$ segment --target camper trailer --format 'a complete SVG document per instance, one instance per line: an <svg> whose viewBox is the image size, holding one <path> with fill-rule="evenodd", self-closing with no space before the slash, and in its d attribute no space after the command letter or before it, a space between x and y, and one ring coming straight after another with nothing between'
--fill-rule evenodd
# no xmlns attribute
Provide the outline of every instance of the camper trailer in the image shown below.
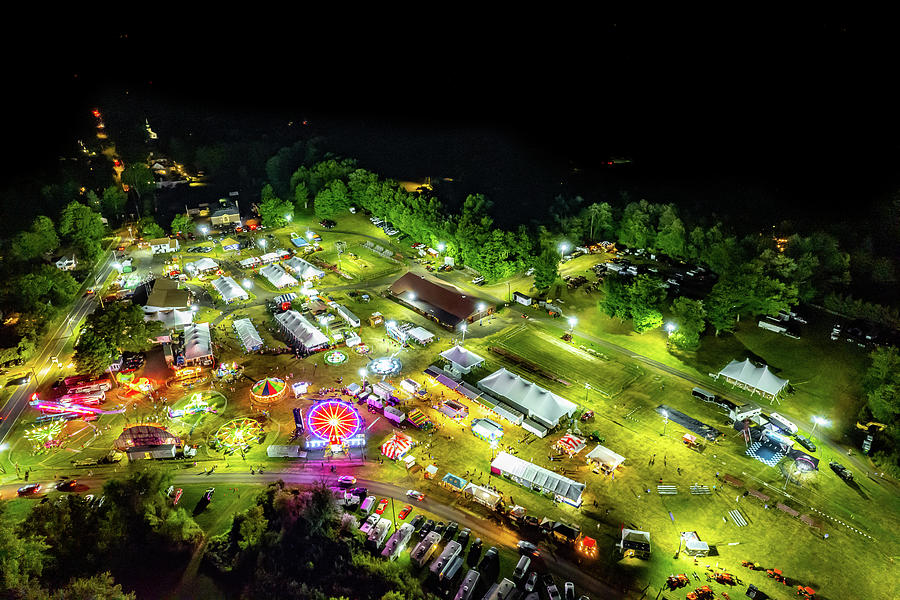
<svg viewBox="0 0 900 600"><path fill-rule="evenodd" d="M365 543L366 547L374 551L380 550L384 545L391 531L392 523L389 519L381 518L369 533L368 537Z"/></svg>
<svg viewBox="0 0 900 600"><path fill-rule="evenodd" d="M798 430L797 426L789 420L775 412L774 412L769 415L769 420L771 424L788 434L796 434Z"/></svg>
<svg viewBox="0 0 900 600"><path fill-rule="evenodd" d="M441 534L432 531L415 547L411 553L411 560L416 566L421 567L429 560L437 549L441 540Z"/></svg>
<svg viewBox="0 0 900 600"><path fill-rule="evenodd" d="M433 579L438 579L440 574L447 565L449 561L459 555L462 549L461 545L458 542L450 540L446 545L443 551L438 558L434 560L430 566L430 574Z"/></svg>
<svg viewBox="0 0 900 600"><path fill-rule="evenodd" d="M472 600L475 596L475 592L479 585L480 575L478 571L473 569L470 569L461 583L455 596L454 595L454 600Z"/></svg>
<svg viewBox="0 0 900 600"><path fill-rule="evenodd" d="M405 523L392 535L385 545L380 556L389 560L394 560L406 547L415 529L411 523Z"/></svg>
<svg viewBox="0 0 900 600"><path fill-rule="evenodd" d="M399 425L405 421L407 416L406 413L399 409L391 406L385 406L384 409L384 414L385 418Z"/></svg>

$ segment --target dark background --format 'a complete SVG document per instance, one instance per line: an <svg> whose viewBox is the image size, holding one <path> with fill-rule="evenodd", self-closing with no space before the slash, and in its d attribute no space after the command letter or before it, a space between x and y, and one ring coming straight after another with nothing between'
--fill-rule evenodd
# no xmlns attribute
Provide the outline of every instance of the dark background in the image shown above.
<svg viewBox="0 0 900 600"><path fill-rule="evenodd" d="M653 202L675 202L694 213L739 213L755 225L788 219L831 223L867 212L873 202L896 188L898 151L891 46L894 32L887 27L839 20L792 22L602 23L579 14L486 20L467 14L447 23L421 20L366 26L315 20L237 24L204 28L186 19L121 21L87 32L77 27L31 31L22 39L6 39L18 57L7 72L8 169L19 175L46 169L68 151L89 122L89 109L112 96L139 98L152 111L152 105L275 122L302 118L338 152L383 175L398 178L451 177L441 190L451 204L476 191L494 200L500 220L515 220L521 212L538 219L554 194L582 195L589 201L614 199L622 188ZM633 159L631 167L610 169L601 164L613 156Z"/></svg>

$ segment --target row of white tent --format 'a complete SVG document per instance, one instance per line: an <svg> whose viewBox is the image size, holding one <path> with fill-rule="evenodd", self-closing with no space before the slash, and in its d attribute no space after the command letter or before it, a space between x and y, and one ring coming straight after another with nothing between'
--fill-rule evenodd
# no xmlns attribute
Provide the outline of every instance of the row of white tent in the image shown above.
<svg viewBox="0 0 900 600"><path fill-rule="evenodd" d="M261 348L265 344L249 318L236 319L233 323L233 327L246 352L252 352Z"/></svg>

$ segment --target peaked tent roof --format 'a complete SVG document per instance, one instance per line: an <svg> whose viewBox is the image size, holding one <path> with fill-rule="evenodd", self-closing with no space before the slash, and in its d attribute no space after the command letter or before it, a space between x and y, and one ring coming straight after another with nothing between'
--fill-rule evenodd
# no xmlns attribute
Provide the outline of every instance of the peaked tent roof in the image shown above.
<svg viewBox="0 0 900 600"><path fill-rule="evenodd" d="M502 473L508 473L521 480L530 483L574 502L579 502L586 485L575 481L525 460L501 451L491 464L491 469L497 469Z"/></svg>
<svg viewBox="0 0 900 600"><path fill-rule="evenodd" d="M625 457L618 454L601 445L598 444L591 452L586 455L586 460L594 460L612 466L611 468L615 468L625 461Z"/></svg>
<svg viewBox="0 0 900 600"><path fill-rule="evenodd" d="M219 265L212 259L207 257L203 257L196 261L186 264L186 267L195 269L199 271L204 271L209 270L218 269Z"/></svg>
<svg viewBox="0 0 900 600"><path fill-rule="evenodd" d="M248 293L240 286L231 277L223 276L212 281L212 285L220 294L226 302L230 302L235 299L241 298L248 299L249 297Z"/></svg>
<svg viewBox="0 0 900 600"><path fill-rule="evenodd" d="M323 277L325 273L307 261L301 258L294 256L282 264L294 272L294 274L305 280L314 278Z"/></svg>
<svg viewBox="0 0 900 600"><path fill-rule="evenodd" d="M289 310L275 316L276 320L296 339L307 349L313 349L330 344L328 339L319 329L314 326L298 312L293 310Z"/></svg>
<svg viewBox="0 0 900 600"><path fill-rule="evenodd" d="M563 415L572 415L577 408L575 404L505 369L501 368L478 382L478 386L493 394L527 409L530 417L536 417L550 424L555 426Z"/></svg>
<svg viewBox="0 0 900 600"><path fill-rule="evenodd" d="M483 358L479 356L459 345L456 345L451 348L441 353L440 356L451 362L464 368L470 368L484 362Z"/></svg>
<svg viewBox="0 0 900 600"><path fill-rule="evenodd" d="M186 360L201 358L212 355L212 350L209 323L197 323L186 325L184 333L184 355Z"/></svg>
<svg viewBox="0 0 900 600"><path fill-rule="evenodd" d="M238 319L233 322L233 326L245 349L249 351L255 350L263 345L263 341L249 318Z"/></svg>
<svg viewBox="0 0 900 600"><path fill-rule="evenodd" d="M748 358L741 362L734 360L719 372L719 375L739 382L751 387L772 395L776 395L787 385L788 380L780 378L771 373L766 365L759 367L755 366Z"/></svg>
<svg viewBox="0 0 900 600"><path fill-rule="evenodd" d="M264 276L277 288L285 287L298 284L297 280L286 272L281 266L272 264L260 269L260 273Z"/></svg>

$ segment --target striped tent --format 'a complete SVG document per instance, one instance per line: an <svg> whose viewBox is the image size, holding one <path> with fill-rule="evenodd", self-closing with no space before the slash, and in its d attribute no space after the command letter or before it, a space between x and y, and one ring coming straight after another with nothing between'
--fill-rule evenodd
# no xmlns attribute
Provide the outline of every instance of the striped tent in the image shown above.
<svg viewBox="0 0 900 600"><path fill-rule="evenodd" d="M396 460L402 458L410 450L413 445L413 440L408 436L402 433L394 432L381 446L380 450L383 455L392 460Z"/></svg>
<svg viewBox="0 0 900 600"><path fill-rule="evenodd" d="M586 447L586 443L584 439L578 437L571 434L566 434L557 442L556 446L570 456L573 456L577 454Z"/></svg>

